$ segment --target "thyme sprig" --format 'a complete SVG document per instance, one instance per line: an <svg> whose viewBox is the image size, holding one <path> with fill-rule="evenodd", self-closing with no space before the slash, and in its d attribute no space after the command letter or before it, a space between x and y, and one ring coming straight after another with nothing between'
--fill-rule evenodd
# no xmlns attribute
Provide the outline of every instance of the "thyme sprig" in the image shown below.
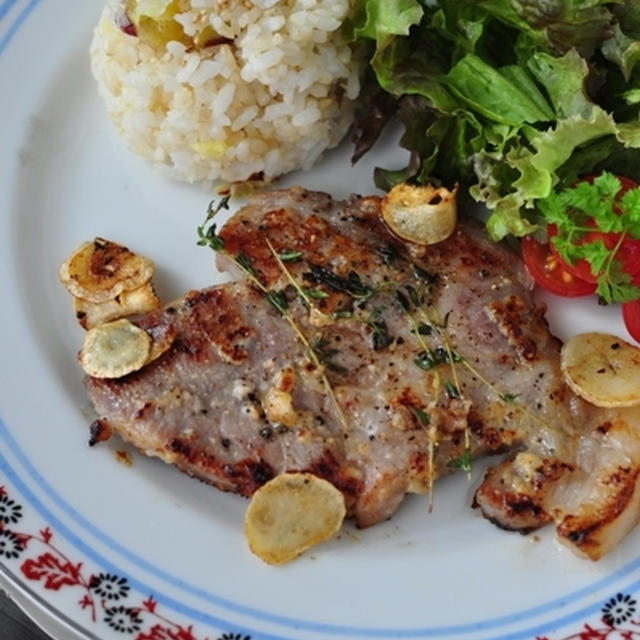
<svg viewBox="0 0 640 640"><path fill-rule="evenodd" d="M411 287L405 287L406 294L400 289L395 290L395 299L396 305L399 310L407 320L410 326L411 331L417 338L422 350L414 359L413 361L416 366L425 371L429 371L435 368L442 362L437 356L424 339L423 335L429 335L430 331L425 331L423 327L427 324L419 321L415 313L421 306L420 298L415 290Z"/></svg>
<svg viewBox="0 0 640 640"><path fill-rule="evenodd" d="M450 460L447 464L448 467L455 469L460 469L470 474L472 467L472 458L471 451L470 447L466 447L460 457Z"/></svg>
<svg viewBox="0 0 640 640"><path fill-rule="evenodd" d="M296 250L284 250L278 254L279 259L283 262L296 262L301 260L303 255L302 251Z"/></svg>
<svg viewBox="0 0 640 640"><path fill-rule="evenodd" d="M280 313L290 326L305 350L310 361L321 373L323 385L335 409L344 432L348 432L348 425L341 407L337 400L334 390L326 375L325 367L299 325L288 310L288 301L282 291L269 290L261 281L249 258L245 254L234 255L226 249L224 239L217 234L215 223L211 224L212 219L220 210L228 208L229 197L225 197L215 206L211 202L208 208L206 217L202 225L197 228L198 246L206 246L230 259L244 272L255 287L261 292L272 307ZM284 264L279 259L278 264Z"/></svg>
<svg viewBox="0 0 640 640"><path fill-rule="evenodd" d="M475 377L479 380L499 398L499 400L514 407L514 409L519 411L546 428L552 429L551 425L534 413L529 410L525 405L517 401L518 394L514 394L500 391L495 384L490 381L484 376L471 364L467 358L452 350L446 334L446 328L448 317L448 313L443 322L437 321L433 323L440 335L443 343L446 356L437 348L436 353L440 362L448 362L452 364L452 374L454 378L454 385L459 391L460 387L453 363L460 363ZM468 428L465 431L465 449L470 449L470 444L468 436ZM437 310L432 307L432 312L437 314Z"/></svg>
<svg viewBox="0 0 640 640"><path fill-rule="evenodd" d="M396 289L394 298L397 307L407 320L411 331L416 337L421 346L422 350L414 360L414 364L423 370L428 371L434 369L433 381L434 385L434 396L437 400L440 392L441 380L440 372L436 368L439 363L436 355L424 339L424 335L430 335L431 331L422 329L427 324L419 321L415 314L420 309L425 300L425 296L418 293L415 288L410 285L405 285L404 290ZM433 490L435 466L434 467L435 449L438 444L438 435L437 426L429 420L428 427L424 422L424 416L429 417L425 411L417 412L414 407L414 412L427 431L428 437L428 477L429 511L433 509ZM418 274L426 279L426 272ZM428 286L433 281L428 277ZM417 269L422 272L419 267L415 267Z"/></svg>
<svg viewBox="0 0 640 640"><path fill-rule="evenodd" d="M226 248L224 239L217 232L217 225L211 221L218 213L224 209L229 209L229 201L231 196L227 195L217 202L211 201L208 206L206 218L201 225L197 227L197 232L198 238L197 245L207 247L231 260L254 284L259 284L261 288L264 288L259 278L259 275L251 263L250 259L243 253L241 252L236 256L230 253Z"/></svg>
<svg viewBox="0 0 640 640"><path fill-rule="evenodd" d="M317 335L311 343L312 348L320 360L326 368L337 373L347 373L347 368L333 361L333 357L339 353L339 350L331 347L329 342L324 335Z"/></svg>
<svg viewBox="0 0 640 640"><path fill-rule="evenodd" d="M452 349L447 333L448 313L443 320L438 310L431 303L426 310L421 306L417 309L422 321L434 329L443 345L432 352L439 364L449 364L453 381L446 381L444 385L446 394L450 399L461 400L465 399L459 379L456 364L465 362L464 358L456 351ZM465 422L463 433L464 441L464 452L468 454L464 465L460 466L470 478L471 468L471 451L470 432L468 424Z"/></svg>
<svg viewBox="0 0 640 640"><path fill-rule="evenodd" d="M463 359L462 363L470 372L475 377L483 383L502 402L511 406L516 410L527 416L542 426L553 431L554 427L549 423L533 412L528 409L525 405L517 401L519 394L506 393L499 390L494 383L490 381L477 370L467 359ZM562 429L566 431L567 428Z"/></svg>
<svg viewBox="0 0 640 640"><path fill-rule="evenodd" d="M224 241L217 233L216 224L208 225L216 215L223 209L229 209L229 205L230 195L227 195L217 202L213 200L208 205L206 218L201 225L197 227L198 242L197 243L198 246L206 246L217 252L222 251L225 247Z"/></svg>
<svg viewBox="0 0 640 640"><path fill-rule="evenodd" d="M393 339L389 333L386 322L380 317L386 306L380 305L374 308L369 314L365 320L365 323L372 329L373 343L374 351L380 351L386 348L392 344Z"/></svg>
<svg viewBox="0 0 640 640"><path fill-rule="evenodd" d="M428 440L428 471L429 469L428 480L429 512L433 511L433 499L434 471L434 462L435 448L437 445L437 426L432 423L427 407L423 408L419 408L414 406L412 410L422 428L427 432Z"/></svg>
<svg viewBox="0 0 640 640"><path fill-rule="evenodd" d="M337 274L328 267L312 263L310 265L310 271L306 276L311 281L320 284L324 284L334 291L345 293L358 302L363 303L369 300L385 287L383 286L372 286L365 284L357 273L351 269L345 278Z"/></svg>
<svg viewBox="0 0 640 640"><path fill-rule="evenodd" d="M280 269L301 298L307 307L314 310L324 316L327 316L322 311L314 307L312 299L322 299L328 297L328 294L319 289L311 289L302 287L287 267L284 262L294 262L302 258L302 252L284 252L279 254L275 249L267 236L265 241L269 249L276 261Z"/></svg>

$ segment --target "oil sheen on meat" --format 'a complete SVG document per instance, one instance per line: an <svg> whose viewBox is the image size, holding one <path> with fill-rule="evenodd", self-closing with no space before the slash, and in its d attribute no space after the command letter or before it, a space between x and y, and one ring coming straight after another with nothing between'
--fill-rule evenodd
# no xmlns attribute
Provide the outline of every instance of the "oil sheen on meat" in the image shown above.
<svg viewBox="0 0 640 640"><path fill-rule="evenodd" d="M636 523L640 509L640 447L635 425L640 424L637 412L598 409L578 398L564 383L559 368L559 341L549 333L542 308L532 301L532 284L515 252L487 240L481 225L465 220L448 240L429 247L419 247L397 240L381 222L379 197L354 197L339 203L325 194L294 188L255 195L219 232L225 246L217 265L237 277L238 281L192 292L136 322L151 333L174 337L169 351L139 371L115 380L86 378L86 388L99 417L93 431L114 431L148 455L156 456L221 489L248 496L273 476L288 471L308 471L327 479L343 492L349 513L361 527L392 517L407 493L430 493L433 479L466 465L469 459L488 453L505 453L504 461L489 470L475 494L474 505L500 527L527 532L554 521L559 537L575 551L595 559L612 549Z"/></svg>

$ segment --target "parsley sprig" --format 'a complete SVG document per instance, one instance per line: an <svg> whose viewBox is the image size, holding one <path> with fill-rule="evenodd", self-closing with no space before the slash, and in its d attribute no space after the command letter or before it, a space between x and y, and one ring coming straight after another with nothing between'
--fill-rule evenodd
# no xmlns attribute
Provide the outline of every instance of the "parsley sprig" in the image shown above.
<svg viewBox="0 0 640 640"><path fill-rule="evenodd" d="M596 293L605 303L624 302L640 298L640 288L633 283L631 275L625 272L619 254L620 247L626 238L640 239L640 187L631 188L619 197L622 182L610 172L604 172L591 182L583 181L572 187L550 195L538 204L547 222L557 226L557 234L550 240L566 264L573 265L579 260L586 260L590 266L591 272L597 279ZM610 235L616 241L613 247L607 245L597 231Z"/></svg>

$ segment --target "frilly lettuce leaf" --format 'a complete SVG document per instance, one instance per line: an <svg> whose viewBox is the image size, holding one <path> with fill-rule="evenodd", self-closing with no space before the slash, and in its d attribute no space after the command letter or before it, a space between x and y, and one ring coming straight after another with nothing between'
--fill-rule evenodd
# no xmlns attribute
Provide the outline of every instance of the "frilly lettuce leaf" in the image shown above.
<svg viewBox="0 0 640 640"><path fill-rule="evenodd" d="M637 0L606 2L596 0L357 0L352 29L353 38L370 46L370 80L364 92L360 122L367 122L367 97L383 94L396 105L389 110L405 128L400 144L411 152L407 167L375 171L376 184L386 189L398 181L460 183L474 199L489 207L488 231L493 238L531 233L542 220L535 202L586 173L608 169L640 180L640 10ZM381 129L357 125L359 150L363 152L372 145Z"/></svg>
<svg viewBox="0 0 640 640"><path fill-rule="evenodd" d="M377 53L381 50L396 36L407 36L412 25L419 23L423 14L423 10L418 0L369 0L358 5L359 11L357 19L358 23L353 26L353 36L360 38L369 38L376 42Z"/></svg>

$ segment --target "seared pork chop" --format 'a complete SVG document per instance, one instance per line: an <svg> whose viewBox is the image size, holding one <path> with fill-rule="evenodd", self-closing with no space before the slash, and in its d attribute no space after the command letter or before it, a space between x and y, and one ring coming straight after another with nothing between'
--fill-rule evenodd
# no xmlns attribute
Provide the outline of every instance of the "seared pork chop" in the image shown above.
<svg viewBox="0 0 640 640"><path fill-rule="evenodd" d="M369 526L393 515L408 492L429 492L433 479L456 468L466 468L472 458L487 452L514 451L501 465L489 471L474 501L488 518L506 528L528 531L555 520L560 534L574 549L596 558L618 541L638 520L640 446L631 426L634 414L599 410L573 394L559 372L559 341L549 334L542 309L532 302L532 284L518 257L505 246L489 243L480 224L465 220L447 241L425 248L403 243L388 232L381 220L379 197L354 197L338 203L325 194L294 189L258 194L229 220L216 238L220 266L244 277L241 281L192 292L137 322L150 333L175 336L170 350L138 372L113 380L86 378L86 386L103 428L116 431L146 454L156 456L224 490L248 496L271 477L287 471L309 471L329 480L344 493L348 511L360 526Z"/></svg>

